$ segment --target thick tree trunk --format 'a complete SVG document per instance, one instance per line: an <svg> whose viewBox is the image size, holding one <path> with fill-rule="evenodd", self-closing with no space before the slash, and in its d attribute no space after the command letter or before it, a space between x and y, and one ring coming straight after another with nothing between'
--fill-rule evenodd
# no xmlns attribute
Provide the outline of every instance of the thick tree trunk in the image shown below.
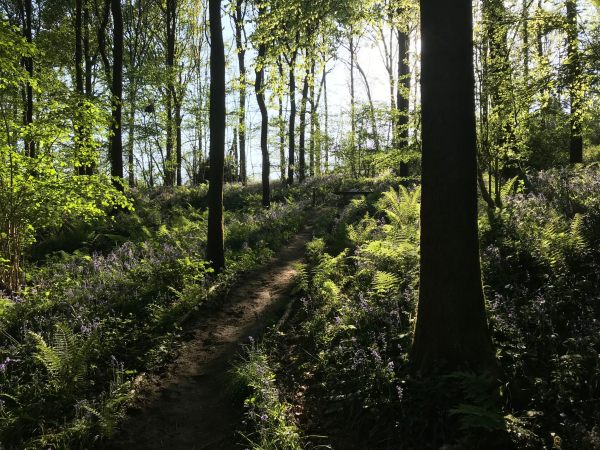
<svg viewBox="0 0 600 450"><path fill-rule="evenodd" d="M421 0L422 54L422 113L423 129L420 285L418 311L411 360L415 373L426 374L441 368L448 371L459 370L494 371L496 367L494 353L487 324L482 285L479 254L477 220L477 182L472 23L471 0L444 1Z"/></svg>
<svg viewBox="0 0 600 450"><path fill-rule="evenodd" d="M235 21L235 36L239 69L240 77L239 104L239 121L238 125L239 135L239 154L240 168L239 179L246 186L247 179L246 144L246 131L245 127L246 119L246 82L245 49L243 37L244 18L243 9L243 0L236 0Z"/></svg>
<svg viewBox="0 0 600 450"><path fill-rule="evenodd" d="M113 21L113 60L112 83L112 113L110 145L111 175L117 187L122 190L123 168L122 122L123 69L123 57L124 39L122 9L120 0L112 0L111 5Z"/></svg>
<svg viewBox="0 0 600 450"><path fill-rule="evenodd" d="M409 60L410 38L407 32L397 30L399 56L398 57L398 86L396 98L397 117L396 128L396 133L398 141L398 149L407 149L409 142L409 119L410 97L410 83L411 85ZM404 177L409 177L409 167L407 161L400 161L399 176Z"/></svg>
<svg viewBox="0 0 600 450"><path fill-rule="evenodd" d="M581 60L579 48L578 26L577 15L577 0L566 0L567 20L567 28L568 61L567 63L570 105L570 162L574 164L583 162L582 112L582 107L583 97L581 92L582 72Z"/></svg>
<svg viewBox="0 0 600 450"><path fill-rule="evenodd" d="M266 208L270 208L270 161L268 147L268 134L269 120L267 107L265 101L264 88L264 59L266 52L266 46L260 43L257 58L258 68L255 73L255 91L261 115L261 136L260 140L262 159L262 205Z"/></svg>
<svg viewBox="0 0 600 450"><path fill-rule="evenodd" d="M219 273L225 266L224 248L223 198L226 114L226 107L225 72L226 68L222 26L221 19L221 0L209 0L209 14L211 43L210 60L210 115L209 119L210 135L210 149L209 153L210 165L210 175L208 195L208 212L207 256L215 273Z"/></svg>

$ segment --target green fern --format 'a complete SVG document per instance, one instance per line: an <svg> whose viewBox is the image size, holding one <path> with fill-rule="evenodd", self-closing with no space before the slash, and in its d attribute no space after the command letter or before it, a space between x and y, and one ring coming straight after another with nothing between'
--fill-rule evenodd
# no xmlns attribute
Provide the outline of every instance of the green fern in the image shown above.
<svg viewBox="0 0 600 450"><path fill-rule="evenodd" d="M515 193L519 191L520 186L519 177L515 176L507 181L501 188L500 191L502 202L504 202L506 198Z"/></svg>
<svg viewBox="0 0 600 450"><path fill-rule="evenodd" d="M373 278L373 282L372 286L375 293L379 294L383 294L397 291L400 284L400 279L395 275L391 273L383 271L377 271Z"/></svg>
<svg viewBox="0 0 600 450"><path fill-rule="evenodd" d="M88 364L90 348L93 336L83 339L75 334L70 328L63 324L57 324L51 340L51 345L48 344L41 335L33 332L30 333L36 344L36 351L34 358L44 366L50 377L50 381L56 389L73 389L78 387L85 381L88 370Z"/></svg>
<svg viewBox="0 0 600 450"><path fill-rule="evenodd" d="M420 187L411 191L401 185L398 190L391 189L383 194L377 205L380 211L384 212L389 222L384 228L386 233L397 240L413 240L418 239L420 208L420 200L421 192Z"/></svg>

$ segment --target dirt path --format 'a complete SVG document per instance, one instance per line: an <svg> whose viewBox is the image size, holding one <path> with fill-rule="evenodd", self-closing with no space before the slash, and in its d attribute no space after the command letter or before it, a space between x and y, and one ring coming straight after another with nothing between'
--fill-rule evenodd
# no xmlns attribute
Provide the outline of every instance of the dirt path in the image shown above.
<svg viewBox="0 0 600 450"><path fill-rule="evenodd" d="M148 383L141 402L121 428L121 432L111 441L105 444L102 448L109 449L231 450L235 449L239 437L234 434L241 421L242 406L233 402L229 393L231 364L242 343L248 343L248 336L255 336L280 315L289 301L295 274L294 264L302 259L305 245L311 237L311 227L299 233L268 265L243 277L226 298L224 306L209 317L197 319L189 328L194 335L184 346L178 359L166 374Z"/></svg>

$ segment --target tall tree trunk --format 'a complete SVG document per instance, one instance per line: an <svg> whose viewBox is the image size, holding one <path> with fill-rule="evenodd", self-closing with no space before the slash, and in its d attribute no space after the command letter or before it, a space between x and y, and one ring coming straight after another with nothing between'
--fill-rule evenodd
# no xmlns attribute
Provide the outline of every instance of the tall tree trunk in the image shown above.
<svg viewBox="0 0 600 450"><path fill-rule="evenodd" d="M175 59L177 0L166 0L166 36L167 44L166 48L167 90L167 98L166 111L167 115L166 122L166 157L164 171L165 177L164 181L166 186L171 186L175 183L176 173L176 165L174 147L174 131L175 127L174 120L174 109L176 101L175 84Z"/></svg>
<svg viewBox="0 0 600 450"><path fill-rule="evenodd" d="M530 41L529 7L533 0L522 0L522 29L523 51L523 57L524 79L527 84L529 84L530 64L530 49L529 47Z"/></svg>
<svg viewBox="0 0 600 450"><path fill-rule="evenodd" d="M239 103L239 115L238 119L239 141L240 180L245 186L247 182L246 142L246 72L245 57L246 51L243 38L244 24L243 0L236 0L235 21L235 37L240 78Z"/></svg>
<svg viewBox="0 0 600 450"><path fill-rule="evenodd" d="M261 135L260 142L262 158L262 205L266 208L270 208L270 161L268 147L268 130L269 124L268 111L265 101L264 88L264 60L266 53L266 48L265 44L260 44L258 49L257 62L257 69L255 73L255 89L257 100L261 115ZM262 7L259 13L259 16L262 12Z"/></svg>
<svg viewBox="0 0 600 450"><path fill-rule="evenodd" d="M375 145L375 150L379 153L381 149L380 144L376 118L374 102L373 101L370 86L366 74L359 63L357 61L356 67L360 74L363 79L367 92L367 96L369 103L369 112L374 143Z"/></svg>
<svg viewBox="0 0 600 450"><path fill-rule="evenodd" d="M123 168L122 122L122 105L123 83L123 58L124 40L123 21L121 5L121 0L112 0L111 5L113 21L113 60L112 83L112 113L110 145L111 175L117 187L122 190Z"/></svg>
<svg viewBox="0 0 600 450"><path fill-rule="evenodd" d="M324 94L324 103L325 125L325 144L324 167L325 173L328 173L329 169L329 114L328 101L327 78L327 74L328 73L324 72L323 78Z"/></svg>
<svg viewBox="0 0 600 450"><path fill-rule="evenodd" d="M410 84L411 86L409 59L410 37L407 32L397 29L398 47L398 86L396 98L397 117L396 128L396 133L398 141L398 149L407 149L409 142L409 119L410 97ZM409 177L409 167L407 161L401 160L398 174L402 177Z"/></svg>
<svg viewBox="0 0 600 450"><path fill-rule="evenodd" d="M278 114L279 134L280 167L280 179L283 184L286 178L286 167L285 144L285 125L284 114L283 110L284 106L283 92L279 92L278 98L279 108ZM282 80L284 75L283 70L283 65L280 56L277 62L280 77Z"/></svg>
<svg viewBox="0 0 600 450"><path fill-rule="evenodd" d="M224 247L223 199L226 114L226 107L225 72L226 68L222 26L221 19L221 0L209 0L209 14L211 45L210 56L210 115L209 119L210 135L210 149L209 153L210 165L210 175L208 195L208 217L207 256L215 273L219 273L225 266Z"/></svg>
<svg viewBox="0 0 600 450"><path fill-rule="evenodd" d="M84 0L76 0L75 29L75 83L78 106L77 110L74 116L75 148L77 159L77 171L79 175L85 175L86 171L85 169L86 165L82 160L82 148L85 148L85 131L83 121L83 113L84 104L83 100L85 95L84 78L84 71L83 24L83 4Z"/></svg>
<svg viewBox="0 0 600 450"><path fill-rule="evenodd" d="M93 66L94 64L92 60L90 45L90 17L88 4L86 0L83 0L83 48L85 64L85 92L88 99L92 98L93 94L93 88L92 84L93 76Z"/></svg>
<svg viewBox="0 0 600 450"><path fill-rule="evenodd" d="M309 88L309 79L310 73L307 68L303 81L302 98L301 100L300 117L299 156L299 181L301 182L305 180L306 176L306 159L305 155L306 145L306 116Z"/></svg>
<svg viewBox="0 0 600 450"><path fill-rule="evenodd" d="M296 89L295 70L297 51L296 49L289 63L289 86L290 106L289 129L288 161L288 176L287 181L288 185L292 185L294 181L295 153L295 136L296 106L296 102L295 93Z"/></svg>
<svg viewBox="0 0 600 450"><path fill-rule="evenodd" d="M422 54L422 134L423 138L422 177L420 286L418 309L411 359L413 370L424 375L438 368L451 371L456 370L495 371L496 363L486 319L480 267L477 220L476 124L475 119L472 19L472 5L470 0L444 1L421 0Z"/></svg>
<svg viewBox="0 0 600 450"><path fill-rule="evenodd" d="M582 78L583 74L579 47L577 12L577 0L566 0L567 20L567 32L568 60L567 64L570 104L570 162L573 164L583 162L582 112Z"/></svg>
<svg viewBox="0 0 600 450"><path fill-rule="evenodd" d="M488 53L488 57L486 73L486 92L488 96L493 114L497 118L496 128L492 133L495 137L494 142L490 142L490 161L492 165L492 172L495 179L494 198L497 205L501 205L501 170L503 165L507 166L515 163L514 158L510 158L508 148L515 147L515 141L513 121L513 103L510 98L513 88L511 82L511 65L509 57L507 14L506 8L503 0L483 0L483 15L485 23L485 36Z"/></svg>
<svg viewBox="0 0 600 450"><path fill-rule="evenodd" d="M33 11L32 0L22 0L22 23L23 35L29 44L33 42L33 29L32 25L33 17ZM31 82L27 81L25 85L23 124L27 127L33 123L33 87ZM28 132L25 141L25 151L28 156L32 158L36 157L36 144L34 138ZM34 67L33 57L28 56L23 59L23 65L29 76L33 79Z"/></svg>
<svg viewBox="0 0 600 450"><path fill-rule="evenodd" d="M357 176L356 167L357 167L356 156L356 117L355 84L355 79L354 72L356 61L355 43L353 34L353 30L350 30L349 46L350 50L350 117L351 125L350 148L350 155L351 175L355 177Z"/></svg>
<svg viewBox="0 0 600 450"><path fill-rule="evenodd" d="M316 64L313 58L311 65L311 76L312 82L310 86L309 102L310 104L310 132L309 155L309 176L314 177L316 171L315 168L315 160L316 136L315 136L317 116L316 115L315 83L315 72Z"/></svg>
<svg viewBox="0 0 600 450"><path fill-rule="evenodd" d="M83 4L84 0L76 0L75 29L75 71L76 91L79 96L83 97L84 93L84 73L83 62L84 58L83 39Z"/></svg>
<svg viewBox="0 0 600 450"><path fill-rule="evenodd" d="M177 97L175 104L175 128L176 132L175 141L175 152L176 174L176 186L182 186L182 120L183 122L182 112L181 99Z"/></svg>
<svg viewBox="0 0 600 450"><path fill-rule="evenodd" d="M129 95L129 102L128 133L127 151L128 161L128 182L130 187L135 187L135 177L134 154L135 135L136 103L135 80L130 78Z"/></svg>

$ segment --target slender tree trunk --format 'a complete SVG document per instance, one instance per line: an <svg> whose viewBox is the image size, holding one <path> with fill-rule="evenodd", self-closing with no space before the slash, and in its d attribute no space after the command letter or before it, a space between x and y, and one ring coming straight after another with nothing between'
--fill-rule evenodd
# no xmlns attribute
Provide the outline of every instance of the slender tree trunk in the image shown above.
<svg viewBox="0 0 600 450"><path fill-rule="evenodd" d="M124 41L123 20L120 0L112 0L111 5L113 21L113 56L112 91L112 113L110 147L111 167L111 175L117 187L122 190L123 168L122 122L123 67L123 57Z"/></svg>
<svg viewBox="0 0 600 450"><path fill-rule="evenodd" d="M283 111L284 105L283 93L280 92L278 96L279 109L278 113L279 135L280 166L280 178L282 183L285 183L286 175L286 167L285 144L285 124L284 115ZM280 76L282 80L284 75L283 70L283 65L280 56L277 63Z"/></svg>
<svg viewBox="0 0 600 450"><path fill-rule="evenodd" d="M235 21L235 36L240 77L239 104L239 121L238 125L239 133L239 149L240 171L240 181L246 186L247 180L246 143L246 75L245 54L246 52L243 37L244 20L243 7L243 0L236 0Z"/></svg>
<svg viewBox="0 0 600 450"><path fill-rule="evenodd" d="M84 93L84 75L83 62L84 58L83 39L83 4L84 0L76 0L75 29L75 71L76 91L79 96L83 97Z"/></svg>
<svg viewBox="0 0 600 450"><path fill-rule="evenodd" d="M222 25L221 20L221 0L209 0L209 14L211 45L210 57L210 119L210 175L208 195L208 219L207 256L215 273L219 273L225 266L224 247L223 198L226 113L226 106L225 73L226 67Z"/></svg>
<svg viewBox="0 0 600 450"><path fill-rule="evenodd" d="M84 73L83 62L84 58L83 39L83 0L76 0L75 29L75 81L78 106L76 113L74 114L75 150L77 157L77 173L84 176L86 172L85 168L86 166L82 159L82 148L86 146L84 144L85 138L85 131L83 121L83 116L82 111L84 107L83 99L85 95L84 86Z"/></svg>
<svg viewBox="0 0 600 450"><path fill-rule="evenodd" d="M316 138L315 134L317 117L316 114L315 83L315 68L316 64L313 58L311 65L311 76L312 82L310 86L309 102L310 104L310 132L309 155L309 176L314 177L315 173L315 158Z"/></svg>
<svg viewBox="0 0 600 450"><path fill-rule="evenodd" d="M85 63L85 92L88 99L93 98L93 88L92 84L93 74L93 64L90 47L90 31L89 33L90 21L89 8L86 0L83 0L83 47Z"/></svg>
<svg viewBox="0 0 600 450"><path fill-rule="evenodd" d="M176 101L175 88L175 60L177 0L166 0L166 37L167 41L166 54L166 65L168 81L167 82L167 101L166 108L167 112L166 135L166 158L164 170L165 177L164 181L166 186L171 186L175 183L176 173L176 165L174 147L174 109Z"/></svg>
<svg viewBox="0 0 600 450"><path fill-rule="evenodd" d="M523 57L524 79L527 84L529 84L530 67L530 47L529 49L530 41L529 7L530 3L531 5L532 0L522 0L522 28L523 50Z"/></svg>
<svg viewBox="0 0 600 450"><path fill-rule="evenodd" d="M350 155L351 175L355 177L357 176L356 167L357 167L356 156L356 117L355 84L355 78L354 73L356 57L353 31L352 29L349 40L350 56L350 109L351 107L350 116L351 125L350 148Z"/></svg>
<svg viewBox="0 0 600 450"><path fill-rule="evenodd" d="M255 89L257 100L261 115L261 135L260 142L262 158L262 205L266 208L270 208L270 161L268 147L268 130L269 124L268 111L265 101L264 88L264 60L266 53L266 48L265 44L260 44L258 49L257 62L257 69L255 73ZM262 7L259 13L259 16L262 12Z"/></svg>
<svg viewBox="0 0 600 450"><path fill-rule="evenodd" d="M444 1L421 0L422 54L422 134L423 138L422 177L420 287L417 317L411 360L414 372L426 374L440 368L449 371L458 370L495 371L496 364L486 318L480 266L477 223L476 123L475 118L472 22L472 5L470 0Z"/></svg>
<svg viewBox="0 0 600 450"><path fill-rule="evenodd" d="M363 79L367 92L367 96L369 103L369 111L371 123L373 137L376 151L379 153L381 149L380 144L375 111L374 103L372 97L370 86L366 74L362 68L359 63L356 63L356 67L360 74Z"/></svg>
<svg viewBox="0 0 600 450"><path fill-rule="evenodd" d="M128 157L128 182L130 187L135 187L135 174L134 155L135 133L136 105L135 80L130 80L131 85L129 88L129 105L128 130L127 155Z"/></svg>
<svg viewBox="0 0 600 450"><path fill-rule="evenodd" d="M329 120L328 98L327 81L327 74L328 73L324 72L323 78L324 92L324 103L325 125L325 144L324 167L325 173L329 172Z"/></svg>
<svg viewBox="0 0 600 450"><path fill-rule="evenodd" d="M296 89L295 70L297 50L295 52L291 59L289 66L289 86L290 106L289 129L288 163L288 177L287 181L288 185L292 185L294 182L295 154L295 136L296 104L295 93Z"/></svg>
<svg viewBox="0 0 600 450"><path fill-rule="evenodd" d="M577 0L566 0L567 20L567 28L568 61L567 63L570 105L570 162L574 164L583 162L582 112L582 78L583 74L579 47L577 12Z"/></svg>
<svg viewBox="0 0 600 450"><path fill-rule="evenodd" d="M90 19L88 1L86 0L82 0L82 39L84 66L84 92L85 96L88 101L93 98L93 69L94 63L91 55L90 44ZM92 155L91 159L85 164L80 173L85 173L85 175L93 175L97 164L95 155ZM86 125L82 132L82 136L88 143L91 139L91 129Z"/></svg>
<svg viewBox="0 0 600 450"><path fill-rule="evenodd" d="M177 98L175 105L175 122L176 138L175 142L176 174L176 186L182 186L182 123L183 119L182 114L181 99Z"/></svg>
<svg viewBox="0 0 600 450"><path fill-rule="evenodd" d="M302 98L301 100L300 117L299 156L299 181L301 182L305 180L306 176L306 160L305 156L306 144L306 116L309 88L309 78L310 74L309 70L306 70L303 81Z"/></svg>
<svg viewBox="0 0 600 450"><path fill-rule="evenodd" d="M411 86L409 59L410 37L407 32L399 30L397 32L399 56L398 57L398 86L396 99L397 117L396 128L399 150L403 148L406 150L409 143L409 119L410 97L410 84ZM407 161L401 160L398 174L402 177L409 177L409 167Z"/></svg>
<svg viewBox="0 0 600 450"><path fill-rule="evenodd" d="M506 165L515 164L514 158L507 157L509 145L514 149L515 141L514 130L512 118L513 114L513 104L510 98L513 88L511 82L511 67L508 42L508 25L506 24L507 16L506 8L503 0L484 0L483 7L483 14L486 25L486 38L488 50L488 66L486 83L492 110L498 118L496 137L492 145L493 150L491 156L494 161L494 176L497 181L497 188L495 194L495 201L499 206L501 202L500 183L502 163Z"/></svg>
<svg viewBox="0 0 600 450"><path fill-rule="evenodd" d="M22 17L23 35L29 44L33 42L33 29L32 25L33 17L33 11L32 0L22 0ZM33 124L33 87L31 82L27 81L25 87L23 123L27 127ZM32 158L36 158L36 144L34 138L28 133L25 139L25 151L28 156ZM34 69L34 64L32 56L23 58L23 65L29 76L33 79Z"/></svg>

